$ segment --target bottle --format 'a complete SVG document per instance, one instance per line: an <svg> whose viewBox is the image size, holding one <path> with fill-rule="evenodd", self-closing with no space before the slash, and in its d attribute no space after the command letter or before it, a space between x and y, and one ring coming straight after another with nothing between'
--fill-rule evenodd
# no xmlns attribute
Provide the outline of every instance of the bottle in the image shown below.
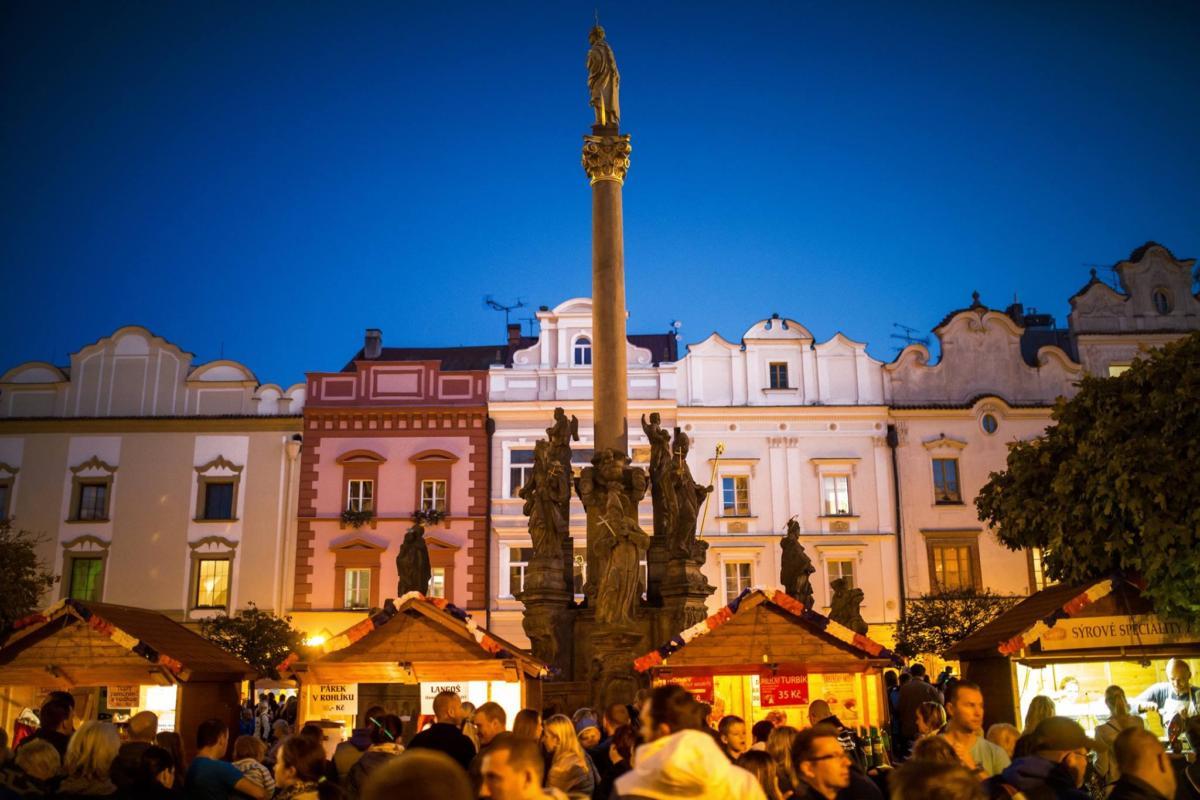
<svg viewBox="0 0 1200 800"><path fill-rule="evenodd" d="M892 744L891 737L886 728L882 727L880 731L883 762L883 766L890 768L893 764L895 755L892 749Z"/></svg>
<svg viewBox="0 0 1200 800"><path fill-rule="evenodd" d="M878 728L875 726L870 726L870 746L871 750L870 761L872 768L877 768L883 765L882 744Z"/></svg>

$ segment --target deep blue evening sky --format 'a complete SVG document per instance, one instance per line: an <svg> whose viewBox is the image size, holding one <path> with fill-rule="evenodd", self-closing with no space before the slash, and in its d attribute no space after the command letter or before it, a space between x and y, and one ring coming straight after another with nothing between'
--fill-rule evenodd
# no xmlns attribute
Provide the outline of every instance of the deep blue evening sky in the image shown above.
<svg viewBox="0 0 1200 800"><path fill-rule="evenodd" d="M339 369L374 325L390 346L501 342L504 317L482 307L483 294L547 305L590 292L590 198L578 151L590 121L583 65L594 3L12 2L0 7L0 241L5 321L0 372L26 359L66 363L66 355L125 324L142 324L206 361L223 353L246 363L262 380L290 384L308 370ZM631 332L656 332L681 319L683 341L696 343L714 329L735 341L754 321L775 311L799 319L822 341L839 329L890 361L893 321L928 330L978 288L994 307L1020 298L1065 320L1068 297L1088 280L1088 263L1111 265L1150 238L1182 257L1200 256L1200 2L696 3L604 2L599 10L621 67L623 128L633 136L633 167L625 188L625 239Z"/></svg>

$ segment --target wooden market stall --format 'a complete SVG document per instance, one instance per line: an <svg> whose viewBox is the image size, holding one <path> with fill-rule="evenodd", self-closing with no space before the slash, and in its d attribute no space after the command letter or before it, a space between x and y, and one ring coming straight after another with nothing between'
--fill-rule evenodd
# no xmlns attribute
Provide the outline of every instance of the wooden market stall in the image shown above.
<svg viewBox="0 0 1200 800"><path fill-rule="evenodd" d="M359 718L371 705L379 705L406 720L405 737L411 736L421 715L431 713L431 698L444 688L457 691L462 699L478 705L488 701L499 702L512 720L522 707L541 708L541 679L548 674L548 667L524 651L477 626L466 612L438 598L427 598L415 591L395 600L386 600L384 609L308 652L292 654L281 666L281 671L297 680L301 686L300 720L339 722L343 733L365 721Z"/></svg>
<svg viewBox="0 0 1200 800"><path fill-rule="evenodd" d="M855 727L885 725L887 707L882 682L882 671L899 663L889 649L809 609L781 591L768 592L759 589L750 590L702 622L676 635L667 644L635 660L635 670L650 674L653 684L678 683L693 692L700 700L714 704L716 713L737 714L749 723L763 719L771 711L783 712L792 726L808 725L808 703L824 698L844 725Z"/></svg>
<svg viewBox="0 0 1200 800"><path fill-rule="evenodd" d="M1166 661L1174 656L1188 661L1194 675L1200 675L1200 628L1181 621L1160 619L1136 580L1115 576L1081 584L1055 585L1035 593L952 647L945 655L960 661L963 676L980 684L986 697L985 724L1002 721L1019 725L1033 696L1046 695L1055 701L1058 714L1073 717L1089 732L1107 719L1109 713L1102 698L1108 685L1121 685L1132 705L1138 694L1154 683L1166 681ZM1161 735L1163 722L1154 713L1146 714L1146 725Z"/></svg>
<svg viewBox="0 0 1200 800"><path fill-rule="evenodd" d="M194 731L203 720L216 717L227 720L232 731L238 730L240 682L255 676L254 669L186 627L157 612L144 609L69 599L20 621L0 647L0 686L4 687L3 719L6 730L25 708L37 710L48 691L68 690L77 696L76 715L83 719L96 719L101 711L128 713L149 709L159 715L159 730L180 730L189 757L194 747Z"/></svg>

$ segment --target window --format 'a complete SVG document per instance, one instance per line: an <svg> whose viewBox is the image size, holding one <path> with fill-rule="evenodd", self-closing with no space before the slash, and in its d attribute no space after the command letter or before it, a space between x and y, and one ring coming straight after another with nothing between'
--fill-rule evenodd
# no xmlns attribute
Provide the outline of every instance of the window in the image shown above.
<svg viewBox="0 0 1200 800"><path fill-rule="evenodd" d="M749 499L749 477L742 475L735 476L722 476L722 516L750 516Z"/></svg>
<svg viewBox="0 0 1200 800"><path fill-rule="evenodd" d="M994 415L990 414L984 414L981 419L981 426L987 434L994 434L998 428L998 422Z"/></svg>
<svg viewBox="0 0 1200 800"><path fill-rule="evenodd" d="M345 587L343 607L347 609L364 609L369 607L370 601L371 569L367 568L353 568L345 570Z"/></svg>
<svg viewBox="0 0 1200 800"><path fill-rule="evenodd" d="M447 481L439 479L431 479L421 481L421 510L426 511L434 510L446 513L446 503Z"/></svg>
<svg viewBox="0 0 1200 800"><path fill-rule="evenodd" d="M827 475L822 478L823 505L822 510L824 516L846 516L851 515L849 495L849 475Z"/></svg>
<svg viewBox="0 0 1200 800"><path fill-rule="evenodd" d="M573 354L573 364L577 366L588 366L592 364L592 346L590 340L586 337L581 337L574 343Z"/></svg>
<svg viewBox="0 0 1200 800"><path fill-rule="evenodd" d="M1159 315L1166 315L1172 312L1173 306L1171 295L1166 289L1158 288L1153 292L1153 301L1155 309Z"/></svg>
<svg viewBox="0 0 1200 800"><path fill-rule="evenodd" d="M87 601L97 601L101 600L101 595L104 561L99 557L72 557L70 561L68 596L72 599Z"/></svg>
<svg viewBox="0 0 1200 800"><path fill-rule="evenodd" d="M1127 363L1113 363L1108 365L1107 371L1109 377L1117 377L1125 373L1131 368L1131 364Z"/></svg>
<svg viewBox="0 0 1200 800"><path fill-rule="evenodd" d="M941 505L962 504L962 500L958 476L958 460L954 458L934 458L933 463L933 476L935 503Z"/></svg>
<svg viewBox="0 0 1200 800"><path fill-rule="evenodd" d="M518 497L520 490L525 484L532 472L534 460L534 451L530 448L510 451L510 466L509 470L510 488L510 497Z"/></svg>
<svg viewBox="0 0 1200 800"><path fill-rule="evenodd" d="M196 576L193 608L227 608L230 578L230 560L226 558L213 559L201 558L195 561Z"/></svg>
<svg viewBox="0 0 1200 800"><path fill-rule="evenodd" d="M1047 576L1045 572L1044 555L1044 551L1040 548L1030 548L1029 553L1030 583L1031 592L1039 591L1054 583Z"/></svg>
<svg viewBox="0 0 1200 800"><path fill-rule="evenodd" d="M431 570L431 577L427 593L427 597L442 598L446 597L446 567L433 567Z"/></svg>
<svg viewBox="0 0 1200 800"><path fill-rule="evenodd" d="M233 502L235 485L233 481L207 481L202 482L203 504L203 514L201 518L207 520L230 520L234 518Z"/></svg>
<svg viewBox="0 0 1200 800"><path fill-rule="evenodd" d="M833 594L832 583L839 578L844 578L848 580L848 587L851 589L856 588L856 583L854 571L854 561L850 559L839 559L826 561L827 572L830 585L830 596Z"/></svg>
<svg viewBox="0 0 1200 800"><path fill-rule="evenodd" d="M771 362L769 365L769 388L774 389L785 389L789 388L788 379L788 365L784 362Z"/></svg>
<svg viewBox="0 0 1200 800"><path fill-rule="evenodd" d="M508 574L509 581L507 597L517 597L523 590L525 571L533 554L533 547L510 547L509 551Z"/></svg>
<svg viewBox="0 0 1200 800"><path fill-rule="evenodd" d="M980 584L980 565L978 543L978 533L973 531L961 532L925 532L928 553L931 587L934 592L951 591L978 588Z"/></svg>
<svg viewBox="0 0 1200 800"><path fill-rule="evenodd" d="M752 580L752 564L748 562L726 562L724 566L725 578L725 593L726 603L731 602L735 599L746 589L750 588Z"/></svg>
<svg viewBox="0 0 1200 800"><path fill-rule="evenodd" d="M75 520L108 520L108 481L103 482L80 482L78 489L78 503L76 509Z"/></svg>
<svg viewBox="0 0 1200 800"><path fill-rule="evenodd" d="M351 511L373 511L374 487L374 479L349 479L347 490L347 509Z"/></svg>
<svg viewBox="0 0 1200 800"><path fill-rule="evenodd" d="M12 480L0 480L0 520L9 519L9 505L11 494L12 484Z"/></svg>

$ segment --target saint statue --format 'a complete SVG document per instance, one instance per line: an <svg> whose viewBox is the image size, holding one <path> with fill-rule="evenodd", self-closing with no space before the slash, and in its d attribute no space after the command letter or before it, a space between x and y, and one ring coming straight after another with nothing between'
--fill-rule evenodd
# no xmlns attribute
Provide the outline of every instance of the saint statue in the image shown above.
<svg viewBox="0 0 1200 800"><path fill-rule="evenodd" d="M649 537L641 529L631 511L631 504L620 479L624 465L616 461L611 451L605 451L598 471L606 481L603 496L603 506L598 509L597 535L593 546L602 570L596 593L596 624L626 627L634 623L634 613L641 595L641 578L640 559L649 544Z"/></svg>
<svg viewBox="0 0 1200 800"><path fill-rule="evenodd" d="M833 594L830 603L829 619L839 623L857 633L865 635L868 631L868 626L861 614L860 607L865 595L861 589L852 588L849 579L842 577L832 581L830 585L833 590Z"/></svg>
<svg viewBox="0 0 1200 800"><path fill-rule="evenodd" d="M686 459L690 446L689 437L680 428L676 428L673 444L672 468L674 485L673 489L677 506L677 518L670 534L670 553L672 557L691 557L696 537L698 518L702 505L713 488L711 485L706 487L695 482Z"/></svg>
<svg viewBox="0 0 1200 800"><path fill-rule="evenodd" d="M424 539L424 527L420 520L415 520L413 525L407 531L401 545L396 561L398 577L397 595L402 596L413 591L427 593L432 574L427 544Z"/></svg>
<svg viewBox="0 0 1200 800"><path fill-rule="evenodd" d="M604 29L597 24L589 34L590 47L587 58L588 84L590 95L590 104L595 111L596 126L616 128L619 124L620 115L619 98L619 88L620 78L612 48L605 39Z"/></svg>
<svg viewBox="0 0 1200 800"><path fill-rule="evenodd" d="M809 608L813 606L813 591L809 577L817 570L799 540L800 532L800 525L794 516L788 521L786 534L780 541L782 551L780 579L786 593Z"/></svg>
<svg viewBox="0 0 1200 800"><path fill-rule="evenodd" d="M567 519L563 513L564 501L569 504L570 492L570 482L561 464L552 457L550 443L545 440L540 440L535 444L533 468L525 484L519 491L519 497L525 501L523 512L529 519L528 523L535 558L556 558L561 551L561 540L568 530Z"/></svg>
<svg viewBox="0 0 1200 800"><path fill-rule="evenodd" d="M661 426L661 418L659 412L651 412L648 422L645 415L642 416L642 427L650 443L650 457L649 472L653 511L654 536L661 541L669 538L669 531L673 530L678 514L678 508L675 498L674 487L673 464L671 456L671 434Z"/></svg>

